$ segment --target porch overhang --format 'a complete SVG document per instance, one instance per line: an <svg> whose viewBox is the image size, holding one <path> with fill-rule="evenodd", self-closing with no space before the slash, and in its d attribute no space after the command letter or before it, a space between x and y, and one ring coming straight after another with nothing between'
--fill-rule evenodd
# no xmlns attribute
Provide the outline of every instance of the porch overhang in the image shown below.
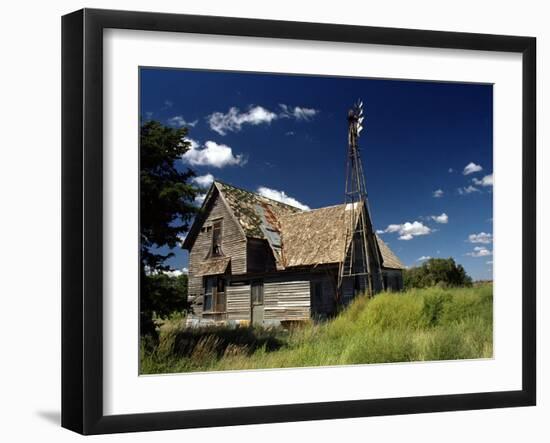
<svg viewBox="0 0 550 443"><path fill-rule="evenodd" d="M196 274L198 276L207 276L223 274L226 272L231 260L230 257L221 257L217 258L212 258L205 261L200 264L198 271Z"/></svg>

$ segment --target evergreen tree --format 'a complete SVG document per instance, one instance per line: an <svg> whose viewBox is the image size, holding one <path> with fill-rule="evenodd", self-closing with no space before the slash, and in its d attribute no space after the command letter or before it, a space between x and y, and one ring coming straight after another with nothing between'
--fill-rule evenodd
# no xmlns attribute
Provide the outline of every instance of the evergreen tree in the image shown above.
<svg viewBox="0 0 550 443"><path fill-rule="evenodd" d="M182 172L176 166L176 162L190 149L190 142L184 139L188 132L187 128L170 128L156 121L148 121L142 124L140 132L140 257L141 261L140 302L141 334L154 333L153 314L162 317L176 310L184 310L187 305L187 278L183 286L163 272L170 270L166 262L174 253L161 253L160 248L166 247L171 249L181 245L181 241L197 211L194 201L199 191L190 181L196 174L188 168Z"/></svg>

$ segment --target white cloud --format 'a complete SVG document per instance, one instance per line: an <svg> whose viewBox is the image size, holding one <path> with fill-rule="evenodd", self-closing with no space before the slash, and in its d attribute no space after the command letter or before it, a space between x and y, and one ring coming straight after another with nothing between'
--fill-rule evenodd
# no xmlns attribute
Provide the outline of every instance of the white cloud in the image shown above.
<svg viewBox="0 0 550 443"><path fill-rule="evenodd" d="M197 176L192 179L193 182L200 186L205 188L210 187L214 180L214 176L212 174L208 173L206 174L201 176Z"/></svg>
<svg viewBox="0 0 550 443"><path fill-rule="evenodd" d="M184 267L180 269L165 271L163 273L171 277L177 277L181 275L187 275L188 273L188 268Z"/></svg>
<svg viewBox="0 0 550 443"><path fill-rule="evenodd" d="M481 180L476 178L473 178L472 181L475 185L487 187L488 186L493 186L493 174L491 174L483 177Z"/></svg>
<svg viewBox="0 0 550 443"><path fill-rule="evenodd" d="M481 232L477 234L470 234L468 237L468 241L471 243L475 243L488 244L492 242L493 238L492 234L483 232Z"/></svg>
<svg viewBox="0 0 550 443"><path fill-rule="evenodd" d="M204 194L198 194L195 198L195 200L194 200L197 205L197 206L201 206L203 203L205 199L206 195L206 193L202 193Z"/></svg>
<svg viewBox="0 0 550 443"><path fill-rule="evenodd" d="M449 168L448 171L449 173L453 173L454 172L453 168Z"/></svg>
<svg viewBox="0 0 550 443"><path fill-rule="evenodd" d="M463 171L463 175L467 175L481 171L483 169L482 166L476 164L472 162L471 162L465 166Z"/></svg>
<svg viewBox="0 0 550 443"><path fill-rule="evenodd" d="M241 130L243 126L247 124L252 125L269 124L274 120L281 118L292 118L296 120L307 121L311 120L319 111L312 108L297 106L292 107L285 104L280 104L281 112L277 113L265 108L261 106L251 106L248 111L241 112L238 107L231 107L227 113L215 112L206 117L211 129L221 135L225 135L229 132L237 132ZM285 135L294 135L294 131L289 131Z"/></svg>
<svg viewBox="0 0 550 443"><path fill-rule="evenodd" d="M146 275L158 275L162 273L171 277L176 277L184 274L188 274L188 268L184 267L180 269L174 269L163 271L153 270L149 267L145 265L145 271Z"/></svg>
<svg viewBox="0 0 550 443"><path fill-rule="evenodd" d="M492 255L492 251L488 250L486 247L482 246L476 246L472 252L466 253L467 256L476 257L484 257Z"/></svg>
<svg viewBox="0 0 550 443"><path fill-rule="evenodd" d="M280 116L284 118L294 118L297 120L305 120L307 121L313 118L319 111L315 109L311 108L299 107L300 106L291 107L285 104L281 104L279 105L282 110Z"/></svg>
<svg viewBox="0 0 550 443"><path fill-rule="evenodd" d="M169 118L167 121L169 125L177 127L195 127L198 122L198 120L191 121L187 121L180 115L176 115L176 116Z"/></svg>
<svg viewBox="0 0 550 443"><path fill-rule="evenodd" d="M435 198L439 198L443 196L444 195L444 191L442 189L438 189L434 191L433 192L433 197Z"/></svg>
<svg viewBox="0 0 550 443"><path fill-rule="evenodd" d="M398 224L390 224L384 231L384 232L389 233L398 232L401 228L402 225Z"/></svg>
<svg viewBox="0 0 550 443"><path fill-rule="evenodd" d="M425 261L431 259L431 257L429 256L423 256L419 257L416 261Z"/></svg>
<svg viewBox="0 0 550 443"><path fill-rule="evenodd" d="M234 155L231 147L223 144L218 144L212 141L207 141L201 148L195 140L189 139L190 147L188 151L182 156L182 160L194 166L211 166L219 168L231 165L244 165L247 161L243 154Z"/></svg>
<svg viewBox="0 0 550 443"><path fill-rule="evenodd" d="M287 136L294 136L295 134L295 132L293 131L288 131L284 134Z"/></svg>
<svg viewBox="0 0 550 443"><path fill-rule="evenodd" d="M476 192L481 192L479 189L471 185L468 185L470 186L459 188L458 187L458 192L461 196L462 195L468 194Z"/></svg>
<svg viewBox="0 0 550 443"><path fill-rule="evenodd" d="M281 191L262 186L257 189L258 194L270 199L274 200L296 207L303 210L310 210L310 207L289 196L283 191Z"/></svg>
<svg viewBox="0 0 550 443"><path fill-rule="evenodd" d="M389 233L393 233L398 232L400 240L410 240L416 236L426 235L432 232L430 228L426 226L422 223L417 221L411 222L413 223L407 222L400 224L391 224L383 231Z"/></svg>
<svg viewBox="0 0 550 443"><path fill-rule="evenodd" d="M384 234L385 232L385 230L378 230L380 229L376 230L376 234Z"/></svg>
<svg viewBox="0 0 550 443"><path fill-rule="evenodd" d="M493 261L491 260L489 261L487 261L486 264L488 265L492 265L493 263Z"/></svg>
<svg viewBox="0 0 550 443"><path fill-rule="evenodd" d="M183 244L187 236L187 233L181 233L177 235L180 245L184 245Z"/></svg>
<svg viewBox="0 0 550 443"><path fill-rule="evenodd" d="M447 224L448 222L448 215L445 213L440 214L442 215L433 215L429 217L437 223L443 224Z"/></svg>
<svg viewBox="0 0 550 443"><path fill-rule="evenodd" d="M227 113L215 112L207 117L211 129L221 135L225 135L229 132L236 132L240 131L243 125L247 124L252 125L269 124L278 117L276 113L272 112L261 106L255 106L244 112L240 112L239 108L235 107L231 107Z"/></svg>

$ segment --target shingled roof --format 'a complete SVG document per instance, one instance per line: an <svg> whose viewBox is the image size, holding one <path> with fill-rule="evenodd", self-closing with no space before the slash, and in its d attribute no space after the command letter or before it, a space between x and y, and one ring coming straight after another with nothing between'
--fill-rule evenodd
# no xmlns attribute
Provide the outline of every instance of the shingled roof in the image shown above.
<svg viewBox="0 0 550 443"><path fill-rule="evenodd" d="M377 235L376 236L377 241L383 260L382 266L386 268L397 269L405 269L405 266L384 241Z"/></svg>
<svg viewBox="0 0 550 443"><path fill-rule="evenodd" d="M334 263L339 263L344 259L345 247L345 234L347 225L353 212L351 206L342 204L283 216L280 220L282 228L283 261L286 267L311 266ZM400 261L380 238L376 236L382 259L382 267L403 270L404 266Z"/></svg>
<svg viewBox="0 0 550 443"><path fill-rule="evenodd" d="M283 251L284 263L286 267L316 265L341 262L344 256L345 222L350 220L344 215L349 215L353 211L344 211L344 205L338 205L302 212L281 217Z"/></svg>
<svg viewBox="0 0 550 443"><path fill-rule="evenodd" d="M281 267L311 266L342 262L344 255L344 247L346 227L351 212L349 205L338 205L306 211L222 182L215 181L209 193L210 197L213 188L218 190L239 223L247 237L267 240L273 251L276 259ZM400 261L380 238L376 237L383 261L382 266L388 268L403 269L404 265Z"/></svg>

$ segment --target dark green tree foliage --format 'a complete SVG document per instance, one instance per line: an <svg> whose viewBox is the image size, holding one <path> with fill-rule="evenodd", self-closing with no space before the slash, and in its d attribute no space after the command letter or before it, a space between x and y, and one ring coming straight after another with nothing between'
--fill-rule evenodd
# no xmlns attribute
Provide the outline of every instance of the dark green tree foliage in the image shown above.
<svg viewBox="0 0 550 443"><path fill-rule="evenodd" d="M164 318L175 311L183 312L188 308L187 297L188 277L184 274L174 277L162 273L145 275L141 282L141 304L142 308L141 317L141 331L142 335L151 334L155 332L153 320L153 313L159 317ZM144 294L146 298L144 301Z"/></svg>
<svg viewBox="0 0 550 443"><path fill-rule="evenodd" d="M176 310L182 310L186 308L187 281L185 276L184 293L182 289L181 279L172 278L162 273L171 268L165 263L174 253L160 253L159 248L164 247L173 248L180 245L182 235L189 229L189 225L197 210L193 203L199 190L190 183L195 174L190 168L182 172L176 168L176 163L189 149L190 143L183 138L187 135L187 128L174 129L155 121L148 121L142 124L140 132L140 249L141 267L140 296L141 330L142 334L154 332L153 315L163 317Z"/></svg>
<svg viewBox="0 0 550 443"><path fill-rule="evenodd" d="M404 270L404 285L406 289L413 288L423 288L437 285L447 287L472 286L472 280L465 271L462 265L456 264L453 258L444 259L436 258L431 258L425 262L420 266Z"/></svg>

